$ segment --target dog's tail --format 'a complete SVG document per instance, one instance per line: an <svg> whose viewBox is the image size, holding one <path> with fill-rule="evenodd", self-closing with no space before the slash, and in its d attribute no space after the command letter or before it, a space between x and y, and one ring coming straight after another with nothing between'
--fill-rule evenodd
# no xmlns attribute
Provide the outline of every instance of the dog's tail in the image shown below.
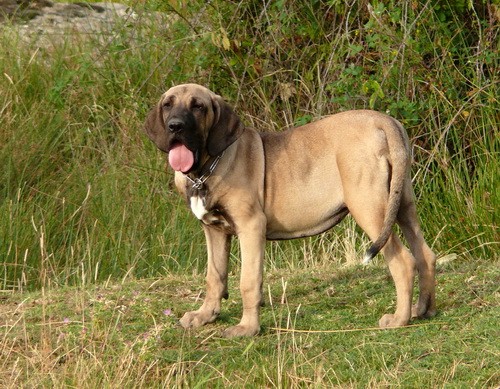
<svg viewBox="0 0 500 389"><path fill-rule="evenodd" d="M382 230L379 236L376 240L366 252L363 261L364 264L368 264L384 246L389 238L399 210L402 196L404 183L409 170L411 159L411 152L408 137L404 128L397 120L390 118L391 122L389 126L384 126L389 150L389 162L391 169L388 203L385 216Z"/></svg>

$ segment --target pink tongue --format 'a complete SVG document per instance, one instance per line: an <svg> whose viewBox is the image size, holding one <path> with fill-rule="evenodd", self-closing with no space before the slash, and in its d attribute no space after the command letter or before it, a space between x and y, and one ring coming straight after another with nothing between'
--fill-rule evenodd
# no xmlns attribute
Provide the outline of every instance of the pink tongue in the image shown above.
<svg viewBox="0 0 500 389"><path fill-rule="evenodd" d="M169 151L169 155L168 157L170 166L176 171L186 172L190 170L194 163L194 156L192 152L185 146L181 144L177 144Z"/></svg>

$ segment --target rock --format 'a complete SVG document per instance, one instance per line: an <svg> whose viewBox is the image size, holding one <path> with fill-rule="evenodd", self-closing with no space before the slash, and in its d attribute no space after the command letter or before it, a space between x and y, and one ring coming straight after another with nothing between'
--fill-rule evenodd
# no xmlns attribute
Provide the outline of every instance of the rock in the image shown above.
<svg viewBox="0 0 500 389"><path fill-rule="evenodd" d="M46 0L0 0L0 21L4 22L1 29L5 32L18 34L23 39L40 46L52 45L72 34L100 39L110 35L121 25L132 25L138 21L138 15L128 6L116 3L59 3Z"/></svg>
<svg viewBox="0 0 500 389"><path fill-rule="evenodd" d="M49 7L53 5L52 1L46 0L0 0L0 21L7 19L15 21L24 20L29 20L37 16L41 15L41 9L45 7Z"/></svg>

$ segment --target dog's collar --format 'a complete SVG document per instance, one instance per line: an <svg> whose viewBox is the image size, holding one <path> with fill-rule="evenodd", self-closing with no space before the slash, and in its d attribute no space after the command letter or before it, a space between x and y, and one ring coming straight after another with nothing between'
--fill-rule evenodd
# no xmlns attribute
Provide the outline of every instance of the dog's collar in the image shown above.
<svg viewBox="0 0 500 389"><path fill-rule="evenodd" d="M225 150L213 159L210 159L205 163L200 171L203 172L204 170L208 170L199 177L192 178L188 175L185 175L188 180L192 183L192 188L198 190L202 189L207 179L211 176L213 172L216 168L220 160L224 154Z"/></svg>

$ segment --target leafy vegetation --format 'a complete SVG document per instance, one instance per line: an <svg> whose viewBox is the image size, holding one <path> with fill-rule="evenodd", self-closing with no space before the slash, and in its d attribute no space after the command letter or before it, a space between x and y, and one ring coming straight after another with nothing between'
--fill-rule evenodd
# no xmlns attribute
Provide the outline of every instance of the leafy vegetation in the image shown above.
<svg viewBox="0 0 500 389"><path fill-rule="evenodd" d="M216 386L228 384L274 386L457 386L498 387L498 249L500 116L498 35L499 7L490 1L422 2L316 0L312 1L233 1L191 2L177 0L165 2L130 3L139 15L116 24L113 36L68 34L43 47L17 33L17 29L7 25L0 31L0 249L0 325L4 333L0 345L0 383L5 386ZM172 188L172 173L165 174L165 160L140 131L146 113L169 86L184 82L205 84L232 103L246 124L267 131L278 131L345 109L370 108L390 113L405 125L414 145L414 181L421 220L428 241L443 260L438 280L438 317L417 327L391 331L364 330L328 334L327 329L370 329L391 303L394 292L381 263L368 270L356 265L368 242L350 219L320 237L268 244L266 264L272 304L263 309L263 335L253 340L219 340L217 327L235 321L241 307L236 296L229 301L219 324L191 334L176 328L174 317L195 306L195 298L202 289L205 249L202 231ZM238 273L238 249L233 246L233 276ZM286 332L272 327L312 330L305 333ZM238 290L233 280L230 293Z"/></svg>

